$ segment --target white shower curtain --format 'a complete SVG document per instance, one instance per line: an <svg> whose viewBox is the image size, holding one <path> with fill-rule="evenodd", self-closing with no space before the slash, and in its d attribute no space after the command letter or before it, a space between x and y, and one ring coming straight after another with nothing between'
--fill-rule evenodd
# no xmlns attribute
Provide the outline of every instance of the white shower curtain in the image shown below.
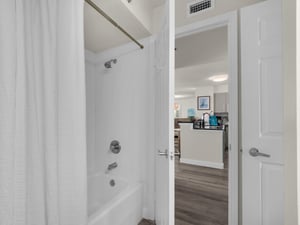
<svg viewBox="0 0 300 225"><path fill-rule="evenodd" d="M86 143L85 120L85 88L84 65L83 28L83 0L0 0L0 7L0 225L86 225Z"/></svg>

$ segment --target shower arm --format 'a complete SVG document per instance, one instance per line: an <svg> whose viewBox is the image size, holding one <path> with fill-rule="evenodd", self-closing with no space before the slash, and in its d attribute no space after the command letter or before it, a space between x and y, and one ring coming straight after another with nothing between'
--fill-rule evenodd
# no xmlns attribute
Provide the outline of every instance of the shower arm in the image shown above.
<svg viewBox="0 0 300 225"><path fill-rule="evenodd" d="M134 42L142 49L145 47L134 38L124 29L120 26L109 16L100 8L91 0L85 0L86 4L87 3L93 8L106 19L117 28L122 32L130 39Z"/></svg>

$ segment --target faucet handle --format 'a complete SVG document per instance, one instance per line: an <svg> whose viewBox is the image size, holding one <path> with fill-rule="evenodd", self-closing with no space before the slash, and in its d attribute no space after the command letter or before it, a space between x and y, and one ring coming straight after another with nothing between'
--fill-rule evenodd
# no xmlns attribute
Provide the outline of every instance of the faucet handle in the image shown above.
<svg viewBox="0 0 300 225"><path fill-rule="evenodd" d="M111 152L115 153L113 154L118 154L120 152L121 148L119 141L115 140L113 140L110 144L110 148Z"/></svg>

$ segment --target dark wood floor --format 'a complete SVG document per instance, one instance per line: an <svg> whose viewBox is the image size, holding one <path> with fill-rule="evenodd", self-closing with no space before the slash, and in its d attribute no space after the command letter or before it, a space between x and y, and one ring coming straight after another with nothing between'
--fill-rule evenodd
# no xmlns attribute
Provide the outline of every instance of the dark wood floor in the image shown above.
<svg viewBox="0 0 300 225"><path fill-rule="evenodd" d="M155 225L155 223L153 221L144 219L137 225Z"/></svg>
<svg viewBox="0 0 300 225"><path fill-rule="evenodd" d="M228 225L228 158L226 152L224 159L225 165L225 169L222 170L183 164L177 160L175 164L175 225Z"/></svg>
<svg viewBox="0 0 300 225"><path fill-rule="evenodd" d="M225 169L221 170L179 163L177 158L175 162L175 225L228 225L228 160L227 153L225 153L224 161ZM150 221L144 220L138 225L155 225Z"/></svg>

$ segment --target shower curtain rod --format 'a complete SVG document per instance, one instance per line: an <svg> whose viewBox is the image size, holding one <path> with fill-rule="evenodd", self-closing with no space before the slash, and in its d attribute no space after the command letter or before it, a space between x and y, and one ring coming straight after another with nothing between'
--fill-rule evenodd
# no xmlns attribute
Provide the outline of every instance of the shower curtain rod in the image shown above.
<svg viewBox="0 0 300 225"><path fill-rule="evenodd" d="M90 0L85 0L85 2L86 2L92 7L100 14L111 23L122 32L129 38L134 42L142 49L145 47L141 44L134 38L125 30L120 26L109 16L100 8L92 1Z"/></svg>

